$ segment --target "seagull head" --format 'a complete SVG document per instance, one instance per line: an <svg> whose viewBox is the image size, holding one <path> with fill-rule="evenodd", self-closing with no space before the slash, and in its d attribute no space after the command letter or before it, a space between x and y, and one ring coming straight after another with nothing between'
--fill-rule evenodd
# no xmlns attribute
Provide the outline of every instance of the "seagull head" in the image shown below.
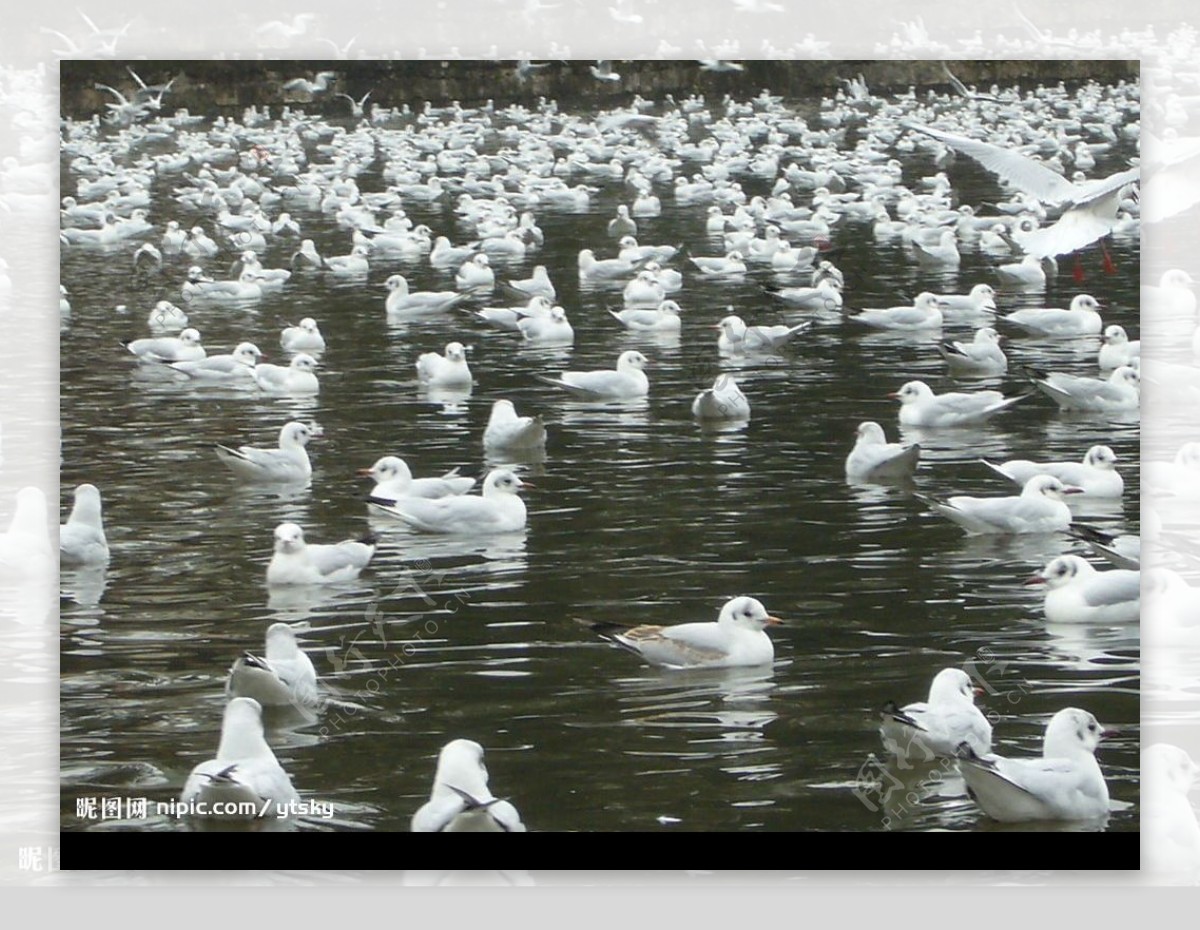
<svg viewBox="0 0 1200 930"><path fill-rule="evenodd" d="M301 527L294 523L284 523L277 526L274 532L275 544L275 551L279 553L291 554L301 551L305 545L304 535Z"/></svg>
<svg viewBox="0 0 1200 930"><path fill-rule="evenodd" d="M781 620L769 614L763 604L755 598L743 596L730 599L723 607L718 618L718 623L726 625L733 625L757 631L763 629L769 625L781 625Z"/></svg>

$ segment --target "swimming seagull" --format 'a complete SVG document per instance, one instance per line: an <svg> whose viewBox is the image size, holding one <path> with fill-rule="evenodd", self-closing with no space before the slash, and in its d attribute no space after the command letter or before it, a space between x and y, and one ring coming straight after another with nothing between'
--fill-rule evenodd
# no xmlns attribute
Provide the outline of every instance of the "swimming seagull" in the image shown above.
<svg viewBox="0 0 1200 930"><path fill-rule="evenodd" d="M751 412L749 402L732 376L724 372L716 378L712 387L701 391L694 400L691 409L693 417L702 420L748 420Z"/></svg>
<svg viewBox="0 0 1200 930"><path fill-rule="evenodd" d="M414 528L425 532L456 535L471 535L519 532L525 528L527 519L526 505L519 495L521 489L531 486L506 469L496 469L489 473L484 482L481 496L461 495L432 500L409 498L400 500L393 506L381 506L381 510L402 520Z"/></svg>
<svg viewBox="0 0 1200 930"><path fill-rule="evenodd" d="M1000 391L950 392L937 395L922 381L910 381L888 396L901 401L899 420L901 425L913 427L955 427L975 424L995 414L1032 395L1022 394L1006 397Z"/></svg>
<svg viewBox="0 0 1200 930"><path fill-rule="evenodd" d="M280 429L277 449L267 449L245 446L235 449L220 445L215 446L217 457L242 479L255 482L279 482L286 483L308 481L312 473L311 464L305 448L314 435L314 428L298 421L293 421L286 424Z"/></svg>
<svg viewBox="0 0 1200 930"><path fill-rule="evenodd" d="M548 384L559 387L586 398L597 399L625 399L646 396L649 391L649 381L643 369L649 364L644 355L635 350L627 350L618 357L615 370L581 371L563 371L557 379L538 375L538 379Z"/></svg>
<svg viewBox="0 0 1200 930"><path fill-rule="evenodd" d="M1099 302L1089 294L1075 295L1067 309L1055 308L1025 308L1006 314L1003 319L1035 335L1061 337L1100 334L1103 327Z"/></svg>
<svg viewBox="0 0 1200 930"><path fill-rule="evenodd" d="M1038 389L1056 402L1061 409L1109 413L1119 413L1137 411L1140 405L1140 376L1138 370L1127 365L1114 370L1106 380L1060 373L1045 374L1029 369L1031 379Z"/></svg>
<svg viewBox="0 0 1200 930"><path fill-rule="evenodd" d="M922 494L913 495L936 512L958 524L969 534L1006 534L1049 533L1067 530L1071 523L1072 515L1062 495L1077 493L1079 489L1063 485L1057 478L1049 475L1034 475L1024 486L1020 495L990 498L955 496L942 500Z"/></svg>
<svg viewBox="0 0 1200 930"><path fill-rule="evenodd" d="M718 338L718 350L723 354L737 354L745 352L773 352L788 344L794 337L808 330L814 325L811 321L790 326L781 324L768 326L749 326L736 314L728 314L715 326L722 333Z"/></svg>
<svg viewBox="0 0 1200 930"><path fill-rule="evenodd" d="M934 678L930 687L927 701L908 704L899 709L892 701L884 707L880 732L886 747L900 758L930 761L936 756L954 757L957 747L965 741L977 754L985 754L991 751L992 727L974 701L976 695L982 693L966 672L958 668L944 668Z"/></svg>
<svg viewBox="0 0 1200 930"><path fill-rule="evenodd" d="M316 359L306 353L301 352L293 356L289 365L259 364L253 370L254 379L262 390L272 393L299 395L319 393L320 387L316 372L318 365Z"/></svg>
<svg viewBox="0 0 1200 930"><path fill-rule="evenodd" d="M465 494L475 485L475 479L458 475L458 468L454 469L440 477L414 479L407 463L401 458L389 455L379 458L370 469L362 469L357 473L363 477L371 477L376 483L368 497L368 502L390 506L406 498L436 499Z"/></svg>
<svg viewBox="0 0 1200 930"><path fill-rule="evenodd" d="M306 585L335 583L356 579L375 554L377 539L373 534L368 534L357 540L349 540L334 544L306 544L302 528L294 523L283 523L276 526L274 553L267 569L266 580L269 585Z"/></svg>
<svg viewBox="0 0 1200 930"><path fill-rule="evenodd" d="M281 333L280 343L283 349L290 352L319 352L325 350L325 341L314 318L307 317L300 320L297 326L288 326Z"/></svg>
<svg viewBox="0 0 1200 930"><path fill-rule="evenodd" d="M993 819L1003 822L1048 821L1099 821L1108 815L1109 795L1107 785L1094 754L1105 732L1092 714L1078 708L1065 708L1054 715L1046 726L1041 759L1014 759L991 754L980 756L967 743L958 747L959 769L976 804Z"/></svg>
<svg viewBox="0 0 1200 930"><path fill-rule="evenodd" d="M192 807L196 815L248 821L260 818L275 818L299 801L299 797L287 775L264 738L262 706L250 697L235 697L226 705L216 757L192 768L181 794L181 802Z"/></svg>
<svg viewBox="0 0 1200 930"><path fill-rule="evenodd" d="M540 448L545 446L546 440L545 426L540 417L518 416L512 402L505 398L494 402L483 438L483 443L486 450L491 451Z"/></svg>
<svg viewBox="0 0 1200 930"><path fill-rule="evenodd" d="M1021 245L1027 254L1040 258L1061 255L1079 250L1108 234L1115 225L1121 190L1139 179L1140 169L1134 168L1103 178L1074 183L1046 166L1014 150L905 121L905 127L930 136L979 162L982 166L1045 204L1066 207L1065 212L1054 225L1036 230L1021 239Z"/></svg>
<svg viewBox="0 0 1200 930"><path fill-rule="evenodd" d="M888 443L883 428L873 421L864 421L858 426L856 444L845 460L844 471L849 480L865 480L883 478L898 478L911 477L917 466L921 450L919 443L907 446L899 443Z"/></svg>
<svg viewBox="0 0 1200 930"><path fill-rule="evenodd" d="M948 341L937 344L936 348L946 362L952 375L988 376L1004 374L1008 368L1008 360L1000 345L1002 338L992 327L985 327L976 331L974 338L971 342Z"/></svg>
<svg viewBox="0 0 1200 930"><path fill-rule="evenodd" d="M206 358L206 350L201 346L201 334L194 328L184 328L177 337L154 337L133 340L122 345L141 360L165 363L200 360Z"/></svg>
<svg viewBox="0 0 1200 930"><path fill-rule="evenodd" d="M1024 485L1035 474L1051 474L1065 484L1079 488L1081 495L1093 497L1121 497L1124 489L1122 477L1115 469L1117 457L1111 448L1105 445L1094 445L1088 449L1081 462L1037 462L1025 460L1011 460L994 464L986 459L979 460L996 472L1020 485Z"/></svg>
<svg viewBox="0 0 1200 930"><path fill-rule="evenodd" d="M66 523L60 526L60 564L65 565L103 565L109 561L110 554L103 526L101 496L99 491L94 485L84 483L75 488L73 509Z"/></svg>
<svg viewBox="0 0 1200 930"><path fill-rule="evenodd" d="M1053 623L1133 623L1140 618L1140 570L1116 569L1100 572L1084 559L1074 555L1064 555L1051 560L1040 572L1025 581L1025 585L1046 585L1043 611L1047 620Z"/></svg>
<svg viewBox="0 0 1200 930"><path fill-rule="evenodd" d="M248 652L231 666L225 694L230 697L248 697L257 700L263 707L291 705L306 708L318 703L317 675L311 659L299 646L294 628L288 623L279 622L269 625L265 635L265 652L261 657Z"/></svg>
<svg viewBox="0 0 1200 930"><path fill-rule="evenodd" d="M443 356L433 352L420 354L416 363L418 379L422 385L433 387L470 387L472 383L472 376L465 357L466 348L460 342L452 342L446 345Z"/></svg>
<svg viewBox="0 0 1200 930"><path fill-rule="evenodd" d="M667 626L645 625L631 627L611 622L581 622L603 638L632 652L653 665L674 669L706 667L711 668L770 665L774 659L774 647L764 628L783 622L769 614L761 602L751 597L741 596L730 600L722 607L717 622L694 622Z"/></svg>
<svg viewBox="0 0 1200 930"><path fill-rule="evenodd" d="M282 90L305 95L312 95L323 93L329 89L331 83L337 79L336 71L321 71L316 74L314 80L310 81L304 78L297 78L289 80L282 85Z"/></svg>
<svg viewBox="0 0 1200 930"><path fill-rule="evenodd" d="M506 800L496 798L488 787L488 774L483 762L483 748L476 742L464 739L455 739L445 745L440 752L430 799L414 815L411 822L411 832L527 832L514 805Z"/></svg>

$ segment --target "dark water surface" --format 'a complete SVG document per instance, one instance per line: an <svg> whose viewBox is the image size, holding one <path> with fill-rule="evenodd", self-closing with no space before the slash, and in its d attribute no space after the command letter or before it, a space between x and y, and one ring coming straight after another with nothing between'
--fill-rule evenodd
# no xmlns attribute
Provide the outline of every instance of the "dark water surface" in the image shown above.
<svg viewBox="0 0 1200 930"><path fill-rule="evenodd" d="M769 270L729 283L706 282L685 267L681 339L632 337L604 311L620 302L619 289L580 289L575 258L582 247L614 255L604 227L629 194L607 181L586 212L537 211L547 242L518 265L495 262L498 278L521 278L545 263L577 334L574 348L539 352L463 316L389 325L383 280L400 270L414 289L452 289L453 277L422 260L375 262L365 284L299 276L252 309L186 308L212 354L249 338L278 363L280 328L313 315L327 338L319 397L298 399L193 387L138 369L117 341L146 334L145 317L160 295L176 300L187 258L169 259L157 284L134 284L129 253L63 247L61 272L74 308L61 343L64 514L74 485L91 481L103 490L112 561L104 576L62 575L62 828L181 828L172 818L81 820L76 800L87 797L176 798L189 769L216 753L228 666L277 620L308 621L302 639L332 700L318 724L273 730L268 737L302 797L334 804L334 819L301 825L402 831L429 792L438 748L455 736L482 742L494 792L513 801L531 830L845 830L990 828L953 777L909 809L886 815L862 780L882 751L876 725L881 704L923 699L937 670L975 659L1002 754L1039 754L1045 718L1065 705L1081 706L1118 731L1098 753L1117 806L1108 829L1136 830L1139 652L1137 627L1046 626L1039 591L1020 582L1074 544L1065 537L969 538L898 486L847 486L841 469L860 420L876 419L896 438L897 404L885 396L913 377L951 389L930 337L872 334L831 314L779 356L719 359L713 325L731 306L751 323L808 319L761 292ZM355 471L387 453L403 455L416 475L487 472L480 438L493 401L504 396L549 423L546 461L517 467L531 482L527 532L489 539L433 539L368 513ZM1064 413L1038 398L981 427L919 436L925 451L915 488L930 493L1012 494L977 458L1079 458L1093 442L1115 449L1127 489L1121 504L1083 504L1077 512L1107 527L1138 530L1138 423ZM728 597L754 595L787 624L772 630L777 660L770 670L658 671L594 638L575 618L651 623L713 620ZM924 289L965 292L973 283L997 281L986 259L968 246L957 273L923 271L898 243L876 243L869 226L844 220L834 238L851 308L894 305ZM375 529L383 543L361 581L318 593L268 591L264 578L276 523L299 522L312 542L330 542ZM310 488L283 493L240 486L214 456L211 443L273 445L280 425L295 416L321 424ZM999 308L1063 304L1085 289L1137 338L1137 241L1114 243L1118 275L1104 276L1089 252L1084 286L1073 283L1069 261L1047 294L1000 293ZM651 359L649 400L618 406L575 402L532 377L564 368L607 368L629 347ZM475 384L469 396L444 402L417 389L414 359L455 339L470 344ZM688 414L693 396L723 370L736 374L754 410L746 426L702 431ZM639 219L641 243L688 243L694 255L722 252L704 233L704 205L677 204L664 184L662 217ZM1009 355L1037 366L1094 375L1098 339L1046 342L1013 334ZM347 253L349 235L326 214L291 211L326 254ZM964 203L1000 196L989 177L961 159L952 171ZM153 242L171 217L188 227L201 218L178 207L164 181L155 190ZM447 204L407 212L457 244L468 238ZM906 158L906 184L933 171L927 156ZM295 243L271 243L263 265L285 265ZM377 167L358 181L363 191L383 189ZM1123 166L1120 149L1096 167L1097 176ZM218 278L234 254L207 263ZM969 337L969 326L946 326L945 336ZM747 193L765 193L766 183L745 178Z"/></svg>

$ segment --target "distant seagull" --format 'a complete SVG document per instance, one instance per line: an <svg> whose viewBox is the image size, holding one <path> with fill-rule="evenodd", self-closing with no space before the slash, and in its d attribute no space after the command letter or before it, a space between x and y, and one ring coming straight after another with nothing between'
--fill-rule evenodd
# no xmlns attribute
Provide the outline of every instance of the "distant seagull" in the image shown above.
<svg viewBox="0 0 1200 930"><path fill-rule="evenodd" d="M374 90L370 90L360 98L356 100L348 94L338 92L335 96L347 99L350 103L352 117L361 118L364 114L364 104Z"/></svg>
<svg viewBox="0 0 1200 930"><path fill-rule="evenodd" d="M524 83L536 74L536 72L549 66L549 62L536 63L528 59L523 59L518 62L514 70L515 75L519 83Z"/></svg>
<svg viewBox="0 0 1200 930"><path fill-rule="evenodd" d="M735 62L717 59L702 59L698 61L701 67L700 70L714 72L739 72L744 71L745 66Z"/></svg>
<svg viewBox="0 0 1200 930"><path fill-rule="evenodd" d="M337 79L336 71L321 71L316 74L313 82L303 78L292 79L282 85L283 91L311 95L327 92L331 83Z"/></svg>
<svg viewBox="0 0 1200 930"><path fill-rule="evenodd" d="M598 80L611 83L615 83L621 80L620 74L612 70L612 64L611 60L597 60L595 66L589 66L590 73Z"/></svg>
<svg viewBox="0 0 1200 930"><path fill-rule="evenodd" d="M973 100L981 100L993 102L1000 102L998 98L994 96L985 94L981 94L969 89L956 77L951 72L945 62L942 62L942 69L954 89L957 93L965 98Z"/></svg>

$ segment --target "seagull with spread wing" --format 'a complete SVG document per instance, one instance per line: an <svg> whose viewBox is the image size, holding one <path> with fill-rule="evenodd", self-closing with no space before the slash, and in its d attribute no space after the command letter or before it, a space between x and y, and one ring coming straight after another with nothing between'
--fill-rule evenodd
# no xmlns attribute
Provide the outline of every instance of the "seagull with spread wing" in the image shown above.
<svg viewBox="0 0 1200 930"><path fill-rule="evenodd" d="M1056 223L1023 236L1019 242L1027 254L1040 258L1052 257L1077 251L1107 235L1113 229L1122 189L1138 180L1139 168L1132 168L1101 179L1073 182L1034 160L1011 150L972 138L956 135L907 121L906 128L928 135L973 159L1000 178L1048 205L1065 207L1064 211Z"/></svg>

